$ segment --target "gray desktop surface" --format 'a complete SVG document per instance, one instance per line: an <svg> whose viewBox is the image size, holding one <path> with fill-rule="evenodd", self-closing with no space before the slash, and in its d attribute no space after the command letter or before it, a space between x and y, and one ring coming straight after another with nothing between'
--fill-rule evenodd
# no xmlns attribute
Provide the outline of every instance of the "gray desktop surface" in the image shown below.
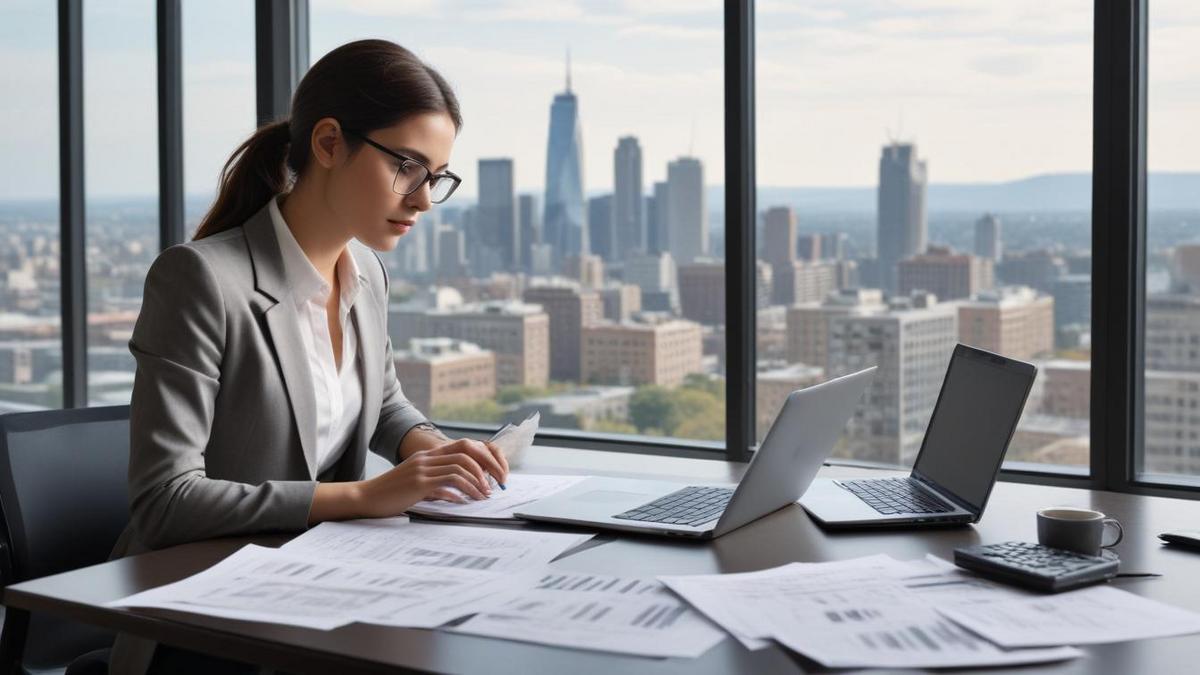
<svg viewBox="0 0 1200 675"><path fill-rule="evenodd" d="M351 625L329 632L194 616L156 614L104 608L105 602L197 573L249 542L280 545L287 537L267 536L197 542L11 586L4 591L4 604L64 616L181 646L266 665L291 673L428 672L512 674L536 672L607 673L779 673L821 671L814 663L779 647L750 652L729 638L698 659L651 659L559 648L434 631ZM906 560L932 553L951 560L955 546L1036 538L1035 511L1042 506L1065 505L1099 509L1122 520L1127 537L1117 548L1125 572L1161 572L1161 578L1115 580L1115 587L1200 612L1200 553L1162 546L1156 533L1200 525L1200 502L1001 482L996 488L981 523L941 529L823 532L797 505L785 508L710 542L677 541L631 535L600 535L601 545L585 546L562 561L563 566L583 571L646 575L753 571L796 561L827 561L884 553ZM744 465L713 461L539 447L530 449L523 471L546 473L581 473L716 482L736 482ZM1199 635L1084 648L1087 657L1063 663L986 672L1125 673L1194 672L1200 653ZM822 476L887 475L878 471L834 467L823 469Z"/></svg>

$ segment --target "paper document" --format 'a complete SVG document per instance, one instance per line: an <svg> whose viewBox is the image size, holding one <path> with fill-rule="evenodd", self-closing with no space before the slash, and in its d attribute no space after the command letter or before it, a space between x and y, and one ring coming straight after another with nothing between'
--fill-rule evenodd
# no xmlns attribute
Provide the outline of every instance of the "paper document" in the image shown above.
<svg viewBox="0 0 1200 675"><path fill-rule="evenodd" d="M486 521L491 520L515 520L514 515L515 510L570 487L582 480L587 476L522 474L515 473L508 476L505 490L493 489L490 498L475 501L465 497L468 501L461 503L439 500L419 502L408 510L411 514L452 520L457 519Z"/></svg>
<svg viewBox="0 0 1200 675"><path fill-rule="evenodd" d="M414 565L389 565L319 561L278 549L247 545L215 566L183 580L108 603L112 607L159 608L234 619L267 622L327 630L355 621L395 626L432 628L472 612L469 607L488 595L506 590L506 584L528 584L522 577L475 570Z"/></svg>
<svg viewBox="0 0 1200 675"><path fill-rule="evenodd" d="M501 449L509 465L510 470L517 469L523 461L525 452L533 443L540 424L540 412L535 412L528 417L519 425L507 424L494 434L489 440Z"/></svg>
<svg viewBox="0 0 1200 675"><path fill-rule="evenodd" d="M532 586L492 596L483 602L480 613L451 630L480 635L568 647L658 657L697 657L725 638L725 633L691 608L654 579L571 572L549 568Z"/></svg>
<svg viewBox="0 0 1200 675"><path fill-rule="evenodd" d="M941 585L966 589L955 597L1004 592L963 583L956 575L949 575L928 561L901 562L882 555L862 559L824 563L795 563L777 568L744 574L659 577L662 581L710 618L740 638L773 639L827 667L959 667L1031 663L1079 657L1080 651L1070 648L1005 650L947 620L936 611L931 599L939 594L944 602L950 594L933 589Z"/></svg>
<svg viewBox="0 0 1200 675"><path fill-rule="evenodd" d="M961 625L1000 645L1011 647L1040 646L1050 644L1094 644L1183 635L1200 632L1200 614L1145 598L1108 586L1095 586L1053 595L1044 595L965 607L939 608L941 613Z"/></svg>
<svg viewBox="0 0 1200 675"><path fill-rule="evenodd" d="M591 538L591 534L569 534L509 529L470 527L410 522L407 517L323 523L288 542L281 549L291 554L319 560L362 560L391 564L435 566L499 572L542 567L563 552Z"/></svg>

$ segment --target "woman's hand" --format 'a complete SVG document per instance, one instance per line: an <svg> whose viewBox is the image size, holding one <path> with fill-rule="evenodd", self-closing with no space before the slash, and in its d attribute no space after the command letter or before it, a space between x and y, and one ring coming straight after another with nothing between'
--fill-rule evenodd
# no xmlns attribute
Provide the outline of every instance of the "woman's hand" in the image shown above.
<svg viewBox="0 0 1200 675"><path fill-rule="evenodd" d="M493 444L469 439L458 439L429 449L416 452L387 472L369 480L351 483L321 483L317 486L309 518L309 525L324 521L363 517L388 517L400 515L417 502L427 499L441 499L458 502L464 502L459 493L478 500L490 496L489 474L502 486L507 479L508 467L502 451Z"/></svg>

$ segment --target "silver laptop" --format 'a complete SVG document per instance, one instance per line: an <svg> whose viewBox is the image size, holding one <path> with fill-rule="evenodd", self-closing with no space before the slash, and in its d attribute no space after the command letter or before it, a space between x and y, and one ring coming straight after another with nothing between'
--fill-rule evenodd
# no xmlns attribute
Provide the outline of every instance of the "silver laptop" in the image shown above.
<svg viewBox="0 0 1200 675"><path fill-rule="evenodd" d="M931 525L977 522L981 517L1035 377L1036 366L960 344L954 350L916 462L909 476L890 478L842 479L817 479L800 502L815 520L829 528Z"/></svg>
<svg viewBox="0 0 1200 675"><path fill-rule="evenodd" d="M518 518L662 535L702 538L717 537L796 501L806 490L834 447L874 374L874 367L791 393L736 488L726 485L694 485L663 481L591 477L561 492L524 507L515 514Z"/></svg>

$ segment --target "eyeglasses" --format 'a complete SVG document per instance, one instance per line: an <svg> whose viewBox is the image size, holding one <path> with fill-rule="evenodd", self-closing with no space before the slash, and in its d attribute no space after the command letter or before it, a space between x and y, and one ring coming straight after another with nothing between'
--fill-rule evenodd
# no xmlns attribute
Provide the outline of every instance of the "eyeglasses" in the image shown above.
<svg viewBox="0 0 1200 675"><path fill-rule="evenodd" d="M365 134L343 127L343 131L360 139L381 152L398 161L397 171L392 184L393 191L401 195L409 195L415 192L427 181L430 185L430 202L435 203L442 203L450 197L462 182L462 178L450 171L445 171L435 174L423 163L417 160L395 152L369 138Z"/></svg>

